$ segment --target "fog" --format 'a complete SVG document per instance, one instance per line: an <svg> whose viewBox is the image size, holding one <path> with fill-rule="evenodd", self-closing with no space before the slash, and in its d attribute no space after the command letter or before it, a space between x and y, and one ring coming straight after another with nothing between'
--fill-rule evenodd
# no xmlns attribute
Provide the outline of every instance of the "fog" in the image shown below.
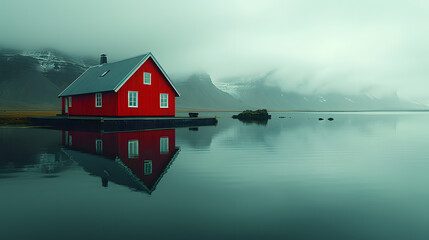
<svg viewBox="0 0 429 240"><path fill-rule="evenodd" d="M269 78L269 84L279 85L283 90L307 93L342 92L350 94L369 93L377 96L396 93L401 97L411 99L429 99L429 27L429 1L406 0L385 1L369 0L352 1L334 0L226 1L222 0L212 1L183 0L179 1L122 1L106 0L102 1L16 0L0 0L0 46L29 49L49 47L74 55L97 56L101 53L107 53L110 62L152 51L169 74L184 74L199 71L209 72L216 82L225 77L258 75L273 71Z"/></svg>

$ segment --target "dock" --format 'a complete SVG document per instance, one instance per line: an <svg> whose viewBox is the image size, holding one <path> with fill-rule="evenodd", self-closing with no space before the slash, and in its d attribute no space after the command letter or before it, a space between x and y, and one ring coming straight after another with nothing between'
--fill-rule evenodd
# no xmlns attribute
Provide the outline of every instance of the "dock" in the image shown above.
<svg viewBox="0 0 429 240"><path fill-rule="evenodd" d="M60 129L73 130L119 131L124 130L133 130L156 129L166 128L189 127L209 126L213 126L217 124L217 119L214 117L109 117L87 116L72 116L59 115L51 117L34 117L30 118L31 124L37 126L46 126Z"/></svg>

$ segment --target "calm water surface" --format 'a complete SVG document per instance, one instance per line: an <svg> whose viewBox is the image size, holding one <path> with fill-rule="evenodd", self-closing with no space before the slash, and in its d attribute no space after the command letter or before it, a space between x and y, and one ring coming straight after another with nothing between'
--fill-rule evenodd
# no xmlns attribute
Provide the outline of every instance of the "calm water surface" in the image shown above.
<svg viewBox="0 0 429 240"><path fill-rule="evenodd" d="M206 114L220 116L218 126L133 132L107 133L68 131L0 126L0 239L281 239L429 239L429 113L400 112L396 113L274 113L268 124L244 123L230 118L231 114L225 113ZM317 121L319 117L335 117L334 121Z"/></svg>

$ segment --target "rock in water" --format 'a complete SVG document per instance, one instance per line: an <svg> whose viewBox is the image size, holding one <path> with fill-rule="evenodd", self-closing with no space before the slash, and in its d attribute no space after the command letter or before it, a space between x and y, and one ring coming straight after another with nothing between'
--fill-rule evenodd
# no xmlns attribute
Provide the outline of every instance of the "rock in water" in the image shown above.
<svg viewBox="0 0 429 240"><path fill-rule="evenodd" d="M266 109L261 109L254 111L250 110L246 110L241 113L237 115L233 115L232 118L236 119L245 120L266 120L271 119L271 115L269 115Z"/></svg>

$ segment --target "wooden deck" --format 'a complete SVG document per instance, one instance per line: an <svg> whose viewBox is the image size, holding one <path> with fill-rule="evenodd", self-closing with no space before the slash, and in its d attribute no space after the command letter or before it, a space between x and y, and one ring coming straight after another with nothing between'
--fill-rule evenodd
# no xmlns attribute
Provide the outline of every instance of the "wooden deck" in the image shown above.
<svg viewBox="0 0 429 240"><path fill-rule="evenodd" d="M159 129L162 128L188 127L209 126L216 125L218 120L214 117L199 117L195 118L185 117L104 117L82 116L67 116L59 115L61 116L47 117L34 117L30 118L32 125L43 126L49 126L55 128L70 130L72 129L79 130L100 130L107 131L130 130Z"/></svg>

